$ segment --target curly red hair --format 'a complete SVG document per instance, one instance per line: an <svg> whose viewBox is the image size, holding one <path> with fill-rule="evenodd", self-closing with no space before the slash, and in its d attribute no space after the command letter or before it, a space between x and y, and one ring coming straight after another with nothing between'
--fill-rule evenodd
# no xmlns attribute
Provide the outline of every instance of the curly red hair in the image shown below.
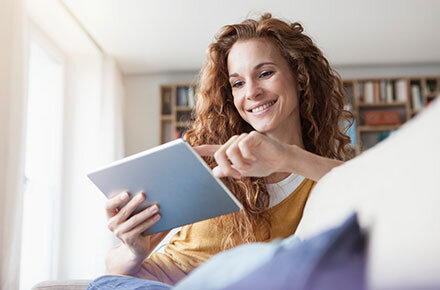
<svg viewBox="0 0 440 290"><path fill-rule="evenodd" d="M217 34L215 40L208 48L206 63L201 71L197 92L198 98L195 110L195 121L192 129L184 137L191 145L212 144L223 144L234 135L252 131L252 127L241 118L234 105L227 67L228 54L234 44L239 40L264 39L275 44L289 64L297 80L303 142L306 150L325 157L343 160L350 158L348 146L350 139L341 128L342 121L350 121L352 117L350 112L344 110L344 90L340 77L330 66L327 60L309 37L303 33L303 27L297 22L289 23L273 18L268 12L258 20L248 19L239 24L224 26ZM256 242L255 232L258 225L264 223L270 227L268 210L269 195L265 187L263 178L243 178L239 180L225 177L224 181L245 208L242 212L230 215L229 222L223 223L225 234L223 242L224 248L230 248L240 242ZM215 160L211 158L204 158L211 167L215 167Z"/></svg>

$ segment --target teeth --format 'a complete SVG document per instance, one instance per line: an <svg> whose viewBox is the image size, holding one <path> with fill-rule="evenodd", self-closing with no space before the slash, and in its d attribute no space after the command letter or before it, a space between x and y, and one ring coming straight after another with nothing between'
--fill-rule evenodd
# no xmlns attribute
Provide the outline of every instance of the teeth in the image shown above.
<svg viewBox="0 0 440 290"><path fill-rule="evenodd" d="M271 102L266 104L253 109L251 111L254 113L261 111L271 106L276 102L274 101Z"/></svg>

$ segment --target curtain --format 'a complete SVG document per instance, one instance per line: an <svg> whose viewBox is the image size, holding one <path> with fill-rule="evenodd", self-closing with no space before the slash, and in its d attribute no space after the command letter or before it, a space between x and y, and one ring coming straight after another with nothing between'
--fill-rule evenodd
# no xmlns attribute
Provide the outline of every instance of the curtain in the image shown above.
<svg viewBox="0 0 440 290"><path fill-rule="evenodd" d="M20 0L2 0L0 4L0 123L0 250L0 289L18 289L20 252L20 245L22 202L23 142L24 113L26 85L26 33L24 1Z"/></svg>
<svg viewBox="0 0 440 290"><path fill-rule="evenodd" d="M104 207L105 198L85 176L88 172L122 157L124 152L122 119L124 90L121 74L115 60L96 48L96 52L87 54L76 54L72 51L66 52L66 67L62 153L62 189L60 193L61 204L59 221L56 272L51 276L55 279L93 278L104 273L105 265L105 257L108 251L117 241L107 229ZM25 128L28 40L28 23L24 0L1 0L0 5L0 83L0 269L0 289L19 289L20 254L23 193L24 139ZM60 47L59 42L63 39L51 39Z"/></svg>
<svg viewBox="0 0 440 290"><path fill-rule="evenodd" d="M72 55L67 57L67 70L65 110L63 185L62 196L61 232L57 279L78 279L93 278L103 274L105 270L105 257L110 248L115 245L116 241L112 234L108 231L104 208L105 197L86 177L87 173L105 165L123 156L122 117L124 92L121 74L115 62L111 57L99 53L95 55Z"/></svg>

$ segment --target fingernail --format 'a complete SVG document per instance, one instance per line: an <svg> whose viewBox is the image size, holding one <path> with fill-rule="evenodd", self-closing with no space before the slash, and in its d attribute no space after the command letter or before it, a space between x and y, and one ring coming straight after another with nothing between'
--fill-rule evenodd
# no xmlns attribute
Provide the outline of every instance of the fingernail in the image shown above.
<svg viewBox="0 0 440 290"><path fill-rule="evenodd" d="M124 192L120 195L120 199L123 200L128 196L128 193L127 192Z"/></svg>
<svg viewBox="0 0 440 290"><path fill-rule="evenodd" d="M135 197L139 200L141 200L143 197L143 193L140 193Z"/></svg>

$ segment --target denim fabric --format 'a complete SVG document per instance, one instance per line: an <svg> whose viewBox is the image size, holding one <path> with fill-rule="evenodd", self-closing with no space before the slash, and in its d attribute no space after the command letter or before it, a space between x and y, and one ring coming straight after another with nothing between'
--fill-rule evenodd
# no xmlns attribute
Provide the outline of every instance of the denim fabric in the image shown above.
<svg viewBox="0 0 440 290"><path fill-rule="evenodd" d="M112 290L116 289L145 290L167 290L171 289L171 286L160 282L130 277L111 275L107 275L98 278L89 284L87 290Z"/></svg>
<svg viewBox="0 0 440 290"><path fill-rule="evenodd" d="M360 231L356 216L353 214L339 227L325 232L285 251L278 252L272 260L249 275L225 288L223 290L244 289L264 290L268 289L275 290L295 289L302 290L325 290L329 289L348 290L365 290L365 238Z"/></svg>

